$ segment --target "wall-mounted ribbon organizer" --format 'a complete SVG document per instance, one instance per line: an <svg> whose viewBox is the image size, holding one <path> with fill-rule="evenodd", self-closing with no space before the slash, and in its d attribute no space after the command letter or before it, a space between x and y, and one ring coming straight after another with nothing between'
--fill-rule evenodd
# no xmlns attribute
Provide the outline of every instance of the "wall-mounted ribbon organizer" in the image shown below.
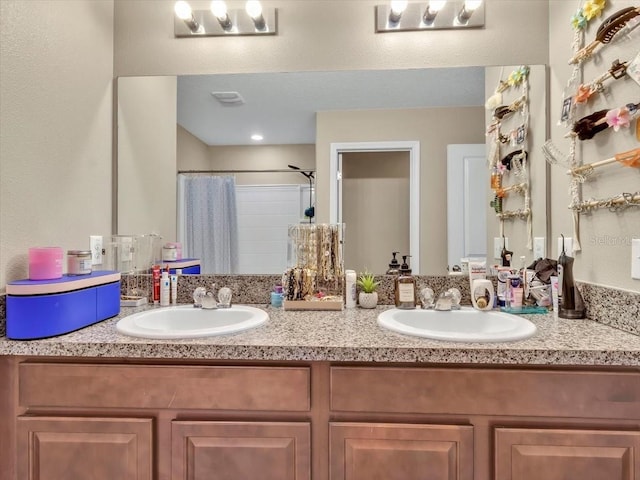
<svg viewBox="0 0 640 480"><path fill-rule="evenodd" d="M500 79L493 95L487 99L485 107L492 112L492 120L486 132L490 140L489 164L491 171L491 188L493 192L493 199L490 203L494 210L499 221L501 238L505 236L505 220L520 219L527 221L527 248L532 249L532 219L528 135L529 137L529 81L530 67L520 66L510 73L506 80ZM511 185L505 185L510 176ZM508 97L511 103L506 103Z"/></svg>
<svg viewBox="0 0 640 480"><path fill-rule="evenodd" d="M8 283L6 288L7 298L6 336L11 339L21 340L45 338L68 333L120 314L120 287L121 273L113 271L95 271L88 275L74 276L64 275L61 279L49 280L20 280Z"/></svg>
<svg viewBox="0 0 640 480"><path fill-rule="evenodd" d="M640 150L637 146L640 139L640 99L634 84L640 85L640 53L637 48L639 31L637 27L640 16L640 6L624 6L624 2L613 2L585 0L567 23L573 27L572 56L568 62L572 68L563 93L559 122L567 131L564 137L568 139L568 151L548 140L542 149L549 164L565 168L569 178L570 208L573 220L573 251L581 251L580 217L598 210L620 214L626 210L640 208L640 192L629 178L637 177L636 172L627 175L616 171L614 166L632 169L640 169ZM601 193L619 182L623 185L633 185L633 190L603 197ZM613 11L608 10L613 4L624 7ZM635 122L635 139L631 126ZM586 38L594 39L585 45ZM588 197L589 192L599 197ZM595 223L592 228L601 226Z"/></svg>

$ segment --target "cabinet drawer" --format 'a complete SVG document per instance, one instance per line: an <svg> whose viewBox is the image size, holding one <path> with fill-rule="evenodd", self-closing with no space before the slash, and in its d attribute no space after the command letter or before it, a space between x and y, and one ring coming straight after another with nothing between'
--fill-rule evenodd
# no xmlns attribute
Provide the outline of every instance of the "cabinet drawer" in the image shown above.
<svg viewBox="0 0 640 480"><path fill-rule="evenodd" d="M513 415L640 419L640 372L595 372L544 370L507 370L451 368L397 368L331 367L331 410L339 412L350 412L485 415Z"/></svg>
<svg viewBox="0 0 640 480"><path fill-rule="evenodd" d="M138 408L279 411L308 411L310 407L310 372L308 367L264 367L242 366L235 367L219 366L107 365L24 363L19 366L19 400L21 406L30 407Z"/></svg>

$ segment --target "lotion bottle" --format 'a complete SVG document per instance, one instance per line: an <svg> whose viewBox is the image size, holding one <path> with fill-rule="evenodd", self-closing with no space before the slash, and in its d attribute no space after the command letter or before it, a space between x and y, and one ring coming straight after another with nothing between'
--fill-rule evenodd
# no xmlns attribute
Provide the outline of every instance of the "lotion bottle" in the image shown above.
<svg viewBox="0 0 640 480"><path fill-rule="evenodd" d="M170 302L170 279L167 271L163 271L162 274L160 284L160 306L169 306Z"/></svg>
<svg viewBox="0 0 640 480"><path fill-rule="evenodd" d="M356 278L357 276L355 270L345 270L345 277L346 280L345 285L345 307L349 309L356 307Z"/></svg>
<svg viewBox="0 0 640 480"><path fill-rule="evenodd" d="M415 279L411 274L411 270L407 263L407 256L403 256L403 263L400 268L400 274L395 280L395 306L399 309L416 309L416 283Z"/></svg>
<svg viewBox="0 0 640 480"><path fill-rule="evenodd" d="M178 276L177 274L173 274L171 275L170 275L171 297L171 302L173 305L177 304L177 290Z"/></svg>

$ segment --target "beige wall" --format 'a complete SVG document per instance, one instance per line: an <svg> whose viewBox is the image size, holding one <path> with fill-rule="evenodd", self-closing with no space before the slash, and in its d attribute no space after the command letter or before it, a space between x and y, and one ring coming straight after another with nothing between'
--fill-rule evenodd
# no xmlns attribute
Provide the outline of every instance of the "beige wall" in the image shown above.
<svg viewBox="0 0 640 480"><path fill-rule="evenodd" d="M315 170L315 145L302 144L298 145L274 145L252 146L210 146L208 150L212 168L222 170L289 170L289 164L305 169ZM308 184L308 180L300 173L244 173L235 175L238 184Z"/></svg>
<svg viewBox="0 0 640 480"><path fill-rule="evenodd" d="M206 170L211 168L207 145L182 127L177 124L177 156L176 160L177 164L177 170Z"/></svg>
<svg viewBox="0 0 640 480"><path fill-rule="evenodd" d="M116 5L115 76L293 71L416 68L432 66L496 65L521 63L546 64L548 56L548 6L546 0L486 0L486 28L461 32L452 30L374 34L374 6L383 2L379 0L263 0L264 5L278 8L278 35L266 37L173 38L173 0L117 0ZM209 9L210 0L189 0L194 9Z"/></svg>
<svg viewBox="0 0 640 480"><path fill-rule="evenodd" d="M640 291L640 280L633 280L630 275L631 253L631 238L640 238L640 208L635 207L617 215L604 209L580 217L580 232L582 251L575 253L574 273L577 279L636 291ZM571 74L571 69L567 62L572 55L571 47L572 31L567 21L575 11L574 3L561 0L553 0L549 3L554 14L550 16L551 35L550 40L551 101L550 106L551 139L558 148L567 154L569 143L564 137L567 130L557 124L560 116L563 91ZM583 199L604 198L624 192L636 192L640 190L640 169L625 168L619 165L611 165L597 170L597 175L582 186ZM562 233L566 236L573 236L572 215L567 207L570 203L569 182L565 167L554 165L551 169L551 214L553 244L552 251L554 256L558 255L555 239ZM616 133L610 129L596 135L593 139L579 142L579 155L585 164L611 157L615 153L627 151L640 145L631 128ZM637 55L640 32L637 28L630 37L618 36L609 44L599 49L597 61L591 60L584 63L584 81L591 81L605 72L613 60L630 61ZM578 118L599 110L619 107L629 102L638 102L638 84L628 79L606 82L608 95L597 97L589 101L588 107L578 114ZM625 7L637 5L637 1L609 0L602 18L592 21L586 36L589 43L595 36L595 32L604 18Z"/></svg>
<svg viewBox="0 0 640 480"><path fill-rule="evenodd" d="M398 259L409 253L410 155L406 152L347 152L342 155L342 219L345 225L345 237L344 250L345 268L353 269L357 272L367 271L379 274L386 272L394 250L399 252Z"/></svg>
<svg viewBox="0 0 640 480"><path fill-rule="evenodd" d="M166 241L176 241L176 137L177 79L173 76L153 77L125 77L118 79L118 109L117 113L118 131L117 141L118 145L117 164L118 179L117 202L117 233L126 235L133 234L159 234Z"/></svg>
<svg viewBox="0 0 640 480"><path fill-rule="evenodd" d="M545 237L545 242L549 240L549 219L547 214L548 176L549 169L541 148L547 139L548 117L548 102L547 89L548 77L546 65L529 65L529 125L526 150L529 154L529 166L532 221L532 237ZM533 250L528 248L529 234L526 220L512 219L504 221L504 231L509 243L509 250L513 251L512 266L520 267L520 257L524 255L527 266L533 261ZM506 80L509 74L520 65L488 68L485 71L485 87L487 98L493 94L500 80ZM500 237L500 226L494 210L489 206L487 224L487 258L489 266L501 262L493 257L494 237ZM519 195L508 195L503 201L503 210L516 210L524 207L524 196ZM509 105L522 96L522 88L511 88L503 93L502 105ZM522 123L522 117L516 114L504 119L502 133L507 133ZM505 187L522 181L510 172L504 177ZM500 158L520 148L502 144L500 151ZM493 111L486 110L486 124L491 124ZM547 246L547 257L553 258L553 254ZM490 190L491 196L487 203L493 198L493 191ZM487 144L487 151L491 148Z"/></svg>
<svg viewBox="0 0 640 480"><path fill-rule="evenodd" d="M447 270L447 247L446 168L447 144L484 143L484 107L458 107L421 109L349 111L345 112L319 112L317 116L317 141L316 145L318 206L316 213L320 222L326 222L329 218L329 160L331 143L352 142L420 141L420 274L445 274Z"/></svg>
<svg viewBox="0 0 640 480"><path fill-rule="evenodd" d="M88 248L90 234L107 235L111 233L112 197L112 126L113 28L114 0L74 1L1 0L0 5L0 235L0 291L4 289L6 282L28 277L27 254L29 246L61 246L64 250Z"/></svg>
<svg viewBox="0 0 640 480"><path fill-rule="evenodd" d="M288 164L297 166L304 170L315 170L315 145L272 145L250 146L208 146L178 125L177 163L179 171L198 170L226 171L231 170L289 170ZM268 184L308 184L308 180L299 173L264 172L254 173L235 173L236 183L245 185Z"/></svg>

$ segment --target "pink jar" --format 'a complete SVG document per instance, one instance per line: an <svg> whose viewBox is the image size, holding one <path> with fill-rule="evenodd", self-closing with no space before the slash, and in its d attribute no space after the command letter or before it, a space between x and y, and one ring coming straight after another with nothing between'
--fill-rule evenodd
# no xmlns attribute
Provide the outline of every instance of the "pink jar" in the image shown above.
<svg viewBox="0 0 640 480"><path fill-rule="evenodd" d="M45 280L58 279L62 277L63 265L63 252L61 247L31 247L28 254L29 260L29 280Z"/></svg>

